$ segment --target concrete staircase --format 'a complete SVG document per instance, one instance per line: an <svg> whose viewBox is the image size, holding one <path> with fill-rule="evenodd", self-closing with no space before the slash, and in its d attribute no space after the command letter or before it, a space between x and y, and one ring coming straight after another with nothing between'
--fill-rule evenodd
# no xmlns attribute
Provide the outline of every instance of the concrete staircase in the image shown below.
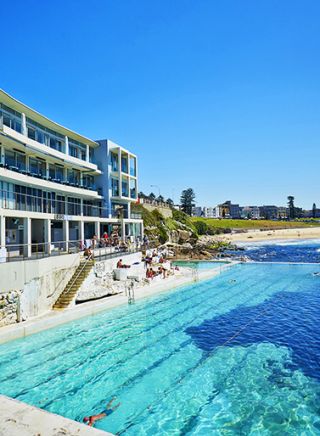
<svg viewBox="0 0 320 436"><path fill-rule="evenodd" d="M92 269L94 264L94 260L82 260L80 264L71 278L67 284L64 290L60 295L53 307L54 310L61 310L67 308L71 304L75 297L78 290L85 279L89 274Z"/></svg>

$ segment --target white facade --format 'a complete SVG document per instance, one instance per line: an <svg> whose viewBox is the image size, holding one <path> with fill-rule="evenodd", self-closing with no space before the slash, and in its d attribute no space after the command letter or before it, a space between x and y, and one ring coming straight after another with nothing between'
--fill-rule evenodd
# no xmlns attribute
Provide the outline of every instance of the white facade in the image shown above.
<svg viewBox="0 0 320 436"><path fill-rule="evenodd" d="M192 211L192 215L196 217L200 217L203 216L203 208L198 206L199 207L193 207Z"/></svg>
<svg viewBox="0 0 320 436"><path fill-rule="evenodd" d="M113 203L108 195L111 189L109 153L104 156L104 162L101 168L97 165L97 159L101 154L104 147L103 142L91 140L52 121L0 90L0 251L0 261L5 255L3 250L14 255L32 256L34 252L49 253L55 250L67 250L96 235L97 239L105 231L111 232L113 227L118 227L121 238L132 234L142 236L142 220L131 216L129 204L136 199L137 187L137 172L134 177L121 171L112 177L119 178L119 187L125 185L125 180L129 180L129 185L132 189L127 197L120 195L119 200L126 211L125 215L113 213ZM130 157L134 155L115 145L118 155ZM135 171L138 165L135 156Z"/></svg>
<svg viewBox="0 0 320 436"><path fill-rule="evenodd" d="M215 216L215 208L213 207L204 207L203 210L204 217L209 218L215 218L216 214Z"/></svg>
<svg viewBox="0 0 320 436"><path fill-rule="evenodd" d="M245 206L241 208L241 217L247 219L260 219L260 211L258 206Z"/></svg>

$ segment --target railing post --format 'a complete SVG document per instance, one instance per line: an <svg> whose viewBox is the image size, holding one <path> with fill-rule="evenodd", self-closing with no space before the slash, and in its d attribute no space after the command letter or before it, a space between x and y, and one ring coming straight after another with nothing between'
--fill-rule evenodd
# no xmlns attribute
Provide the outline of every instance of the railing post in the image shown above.
<svg viewBox="0 0 320 436"><path fill-rule="evenodd" d="M28 257L27 258L31 257L32 253L31 238L31 219L29 218L24 218L24 231L23 229L24 235L23 234L24 244L24 257Z"/></svg>

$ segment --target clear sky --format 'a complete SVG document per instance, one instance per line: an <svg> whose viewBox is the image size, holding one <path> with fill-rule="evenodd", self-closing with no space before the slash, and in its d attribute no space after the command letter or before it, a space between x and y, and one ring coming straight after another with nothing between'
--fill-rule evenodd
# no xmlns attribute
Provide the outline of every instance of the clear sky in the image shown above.
<svg viewBox="0 0 320 436"><path fill-rule="evenodd" d="M153 189L157 195L159 190L149 185L159 185L162 195L178 200L182 189L192 187L196 191L198 205L214 205L228 199L241 204L285 204L287 195L295 195L297 206L311 208L313 202L320 206L319 176L320 156L320 2L307 0L151 0L54 0L17 0L1 4L1 32L0 87L50 118L95 139L108 137L139 155L140 189L148 193Z"/></svg>

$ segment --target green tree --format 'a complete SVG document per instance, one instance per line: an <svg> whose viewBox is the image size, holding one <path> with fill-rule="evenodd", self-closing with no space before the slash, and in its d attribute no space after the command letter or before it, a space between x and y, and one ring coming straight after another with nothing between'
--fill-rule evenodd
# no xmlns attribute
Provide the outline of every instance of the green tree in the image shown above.
<svg viewBox="0 0 320 436"><path fill-rule="evenodd" d="M154 201L156 198L155 194L152 192L151 192L148 197L150 201Z"/></svg>
<svg viewBox="0 0 320 436"><path fill-rule="evenodd" d="M316 205L317 204L313 203L312 210L312 217L315 218L316 218Z"/></svg>
<svg viewBox="0 0 320 436"><path fill-rule="evenodd" d="M163 203L165 201L163 196L161 195L159 195L156 200L158 201L156 202Z"/></svg>
<svg viewBox="0 0 320 436"><path fill-rule="evenodd" d="M173 206L174 204L173 200L170 198L169 197L166 201L167 204L169 204L169 206Z"/></svg>
<svg viewBox="0 0 320 436"><path fill-rule="evenodd" d="M290 219L294 219L295 217L295 211L294 200L294 196L288 196L287 198L288 202L289 216Z"/></svg>
<svg viewBox="0 0 320 436"><path fill-rule="evenodd" d="M184 212L190 216L192 215L192 209L195 205L195 194L192 188L188 188L188 189L182 191L180 199L181 208L183 212Z"/></svg>

